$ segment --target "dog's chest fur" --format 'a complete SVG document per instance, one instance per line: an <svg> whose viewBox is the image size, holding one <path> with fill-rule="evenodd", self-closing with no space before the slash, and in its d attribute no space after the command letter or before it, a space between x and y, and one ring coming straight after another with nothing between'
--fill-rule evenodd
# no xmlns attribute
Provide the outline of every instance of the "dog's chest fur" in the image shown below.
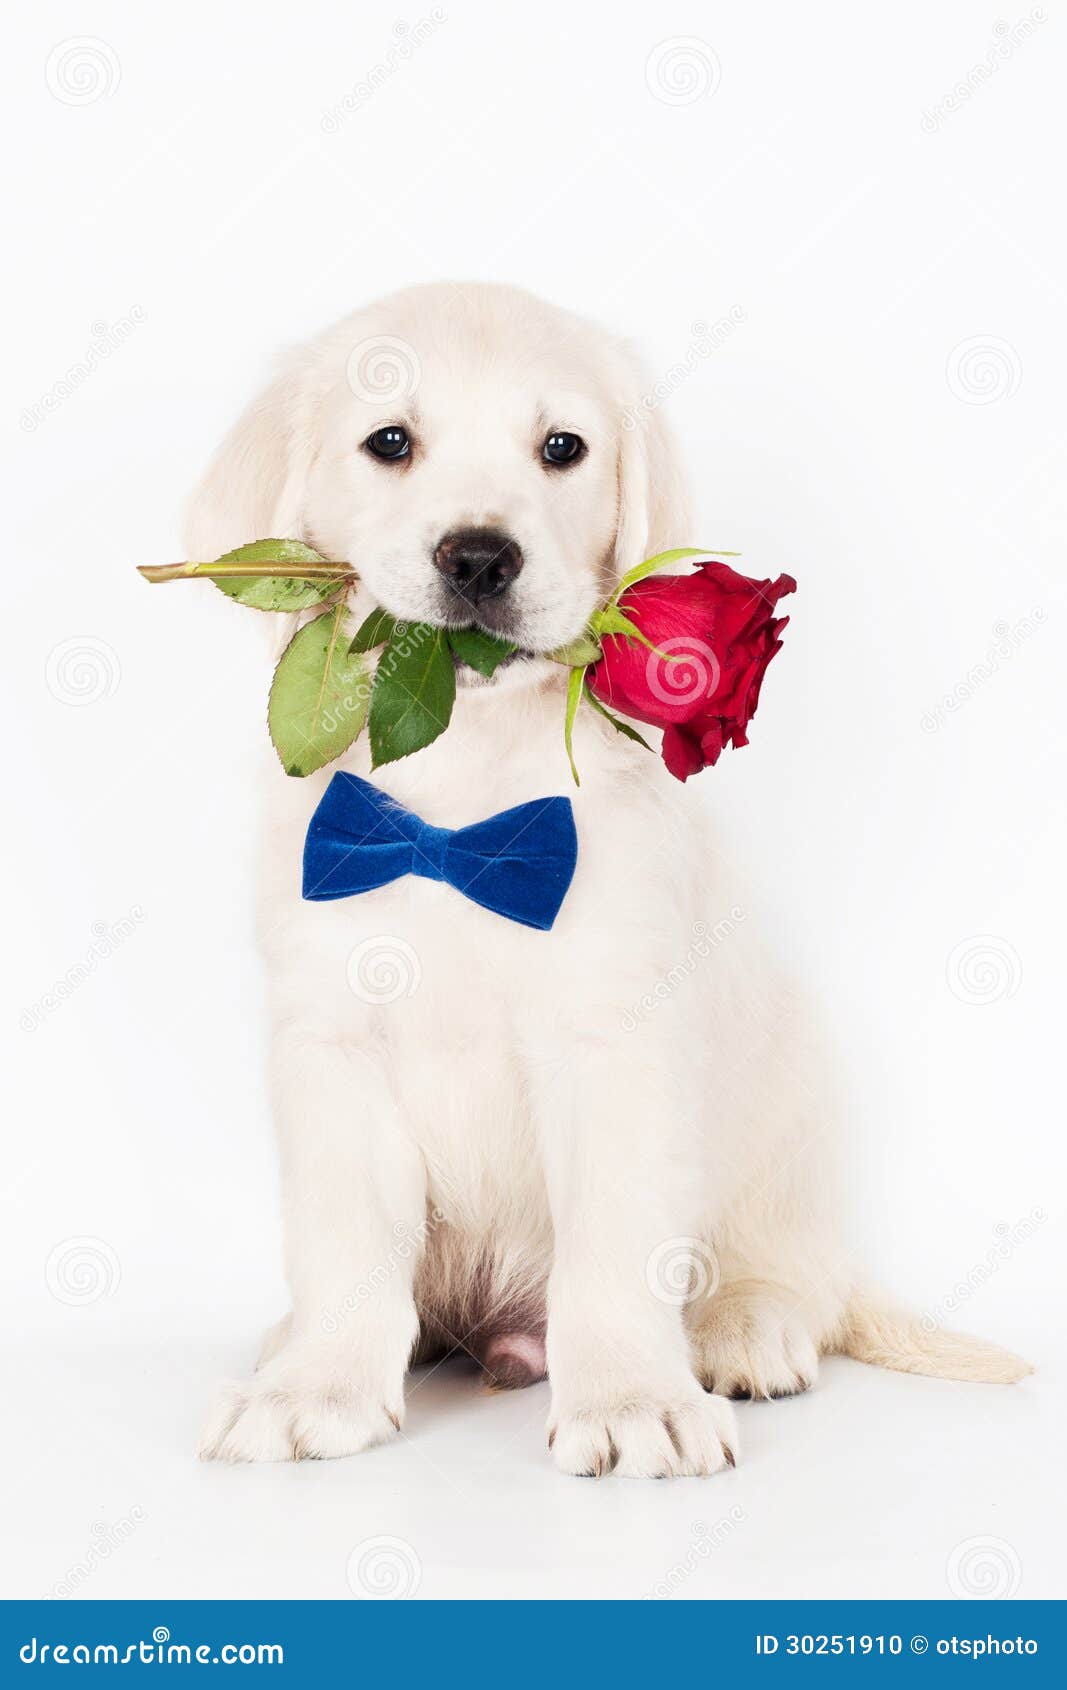
<svg viewBox="0 0 1067 1690"><path fill-rule="evenodd" d="M527 800L559 793L574 799L580 857L572 886L551 933L534 932L484 910L446 885L410 876L369 894L324 904L300 901L299 872L303 833L332 770L303 782L274 780L264 902L264 937L277 1009L311 1021L314 1035L372 1049L386 1066L407 1128L416 1139L427 1173L427 1252L420 1280L419 1310L435 1309L448 1331L491 1304L528 1326L539 1319L553 1243L530 1090L547 1093L589 1042L616 1035L626 1010L684 952L695 878L663 794L673 795L661 772L625 741L614 742L591 713L575 733L583 786L574 789L564 753L560 691L480 697L460 691L449 733L416 757L371 774L360 744L346 764L437 825L460 826Z"/></svg>

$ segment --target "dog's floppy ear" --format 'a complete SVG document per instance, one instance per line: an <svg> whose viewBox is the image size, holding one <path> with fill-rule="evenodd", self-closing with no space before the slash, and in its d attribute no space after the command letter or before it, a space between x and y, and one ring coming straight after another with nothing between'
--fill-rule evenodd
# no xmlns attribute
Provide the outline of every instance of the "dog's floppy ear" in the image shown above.
<svg viewBox="0 0 1067 1690"><path fill-rule="evenodd" d="M618 512L614 560L617 577L648 557L673 547L690 544L688 501L680 462L660 405L648 402L636 391L621 410L618 450Z"/></svg>
<svg viewBox="0 0 1067 1690"><path fill-rule="evenodd" d="M191 561L209 561L244 543L261 538L301 538L307 484L316 449L309 381L302 366L295 362L251 403L221 444L188 505L184 524L186 555Z"/></svg>

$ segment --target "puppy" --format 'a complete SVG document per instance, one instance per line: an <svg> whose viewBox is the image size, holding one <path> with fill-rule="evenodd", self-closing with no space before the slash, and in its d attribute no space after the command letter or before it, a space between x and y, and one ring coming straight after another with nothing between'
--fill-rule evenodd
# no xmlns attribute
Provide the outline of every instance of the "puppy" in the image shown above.
<svg viewBox="0 0 1067 1690"><path fill-rule="evenodd" d="M303 834L335 768L302 781L271 773L262 926L272 997L273 1094L281 1146L291 1311L269 1337L255 1378L223 1389L202 1439L204 1457L251 1461L347 1456L389 1438L402 1426L408 1365L462 1347L501 1385L550 1378L549 1445L567 1474L706 1475L734 1462L738 1440L730 1397L787 1395L812 1386L821 1354L838 1350L883 1365L973 1379L1013 1379L1026 1369L1013 1357L879 1308L856 1291L834 1216L831 1121L802 1009L769 963L719 866L699 800L589 711L579 721L582 788L573 789L562 745L564 671L541 655L578 635L621 573L648 555L693 540L676 454L629 351L593 325L506 286L415 287L358 312L297 353L225 440L191 506L187 556L206 560L255 537L296 537L359 571L352 627L376 604L403 620L481 626L521 648L490 682L461 667L452 726L430 747L379 772L378 785L434 825L456 827L552 793L572 797L580 849L573 884L551 932L532 931L484 910L444 885L409 877L374 892L321 905L300 899ZM368 776L366 736L336 766Z"/></svg>

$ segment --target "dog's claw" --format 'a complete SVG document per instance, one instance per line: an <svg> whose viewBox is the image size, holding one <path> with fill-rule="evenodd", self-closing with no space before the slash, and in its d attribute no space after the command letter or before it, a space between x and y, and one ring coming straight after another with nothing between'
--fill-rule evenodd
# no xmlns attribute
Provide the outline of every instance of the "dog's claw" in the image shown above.
<svg viewBox="0 0 1067 1690"><path fill-rule="evenodd" d="M549 1439L557 1467L576 1476L603 1476L616 1471L620 1476L657 1478L707 1475L734 1465L736 1437L732 1411L724 1399L700 1393L666 1406L627 1396L616 1405L582 1409L561 1415Z"/></svg>

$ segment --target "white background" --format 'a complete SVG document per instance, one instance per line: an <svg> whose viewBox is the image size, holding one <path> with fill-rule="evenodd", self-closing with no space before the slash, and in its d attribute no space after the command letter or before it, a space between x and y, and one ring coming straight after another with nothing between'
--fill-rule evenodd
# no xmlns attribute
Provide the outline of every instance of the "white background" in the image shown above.
<svg viewBox="0 0 1067 1690"><path fill-rule="evenodd" d="M669 1587L678 1597L975 1593L1053 1594L1062 1574L1062 1531L1050 1523L1061 1445L1052 1441L1063 1310L1064 520L1063 13L906 2L879 16L847 4L552 7L451 0L430 29L431 10L187 3L177 12L85 0L36 6L4 43L16 231L7 262L7 757L7 1075L16 1081L4 1161L3 1278L11 1302L4 1438L16 1500L6 1509L7 1595L366 1595L349 1552L384 1535L402 1588L451 1595L641 1595ZM178 512L207 455L283 346L392 286L439 278L508 279L597 317L643 344L698 490L698 544L742 550L746 572L798 577L786 647L770 674L750 748L690 785L755 883L757 908L828 1014L847 1088L853 1221L875 1274L920 1308L1023 1350L1040 1371L1013 1391L908 1379L833 1362L808 1398L740 1408L746 1459L734 1474L698 1485L582 1484L555 1474L543 1448L547 1390L487 1398L471 1373L449 1368L415 1385L405 1442L341 1464L236 1471L194 1463L197 1428L216 1377L248 1370L261 1329L284 1308L250 888L266 674L242 613L195 587L146 588L132 566L178 557ZM707 356L693 344L733 311L734 330Z"/></svg>

